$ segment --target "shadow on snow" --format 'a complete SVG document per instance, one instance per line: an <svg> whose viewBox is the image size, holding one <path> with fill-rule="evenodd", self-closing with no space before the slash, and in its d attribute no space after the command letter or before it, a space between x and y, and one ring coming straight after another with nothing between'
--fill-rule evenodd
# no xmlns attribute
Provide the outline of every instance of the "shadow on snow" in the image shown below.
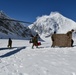
<svg viewBox="0 0 76 75"><path fill-rule="evenodd" d="M22 50L23 49L27 48L25 47L17 47L17 49L9 52L5 54L0 56L0 58L2 58L10 56Z"/></svg>
<svg viewBox="0 0 76 75"><path fill-rule="evenodd" d="M18 47L6 48L8 47L6 47L4 48L0 48L0 52L2 50L13 49Z"/></svg>

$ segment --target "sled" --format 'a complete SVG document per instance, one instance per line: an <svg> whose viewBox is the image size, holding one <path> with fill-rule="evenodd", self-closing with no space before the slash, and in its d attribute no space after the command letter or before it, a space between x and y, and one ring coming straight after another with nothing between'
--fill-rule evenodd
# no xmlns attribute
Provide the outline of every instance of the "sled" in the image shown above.
<svg viewBox="0 0 76 75"><path fill-rule="evenodd" d="M71 47L71 44L72 36L67 36L67 34L53 34L51 38L52 40L52 47L58 46L59 47Z"/></svg>

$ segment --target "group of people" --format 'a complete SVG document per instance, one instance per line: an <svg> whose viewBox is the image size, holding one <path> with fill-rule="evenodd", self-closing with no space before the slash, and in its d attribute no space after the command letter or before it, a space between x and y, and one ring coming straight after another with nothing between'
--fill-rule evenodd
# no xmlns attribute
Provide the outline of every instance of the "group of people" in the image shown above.
<svg viewBox="0 0 76 75"><path fill-rule="evenodd" d="M33 49L35 45L37 49L39 44L40 46L41 44L42 43L38 42L38 34L36 34L36 36L31 35L32 39L31 38L30 43L32 43L32 49ZM8 40L8 45L7 46L8 48L12 48L12 39L10 37Z"/></svg>
<svg viewBox="0 0 76 75"><path fill-rule="evenodd" d="M41 46L41 42L38 42L38 34L36 34L36 36L31 35L32 39L31 38L30 43L32 43L32 49L33 49L35 45L37 49L40 44ZM67 32L68 33L66 33L68 37L69 35L69 39L70 38L73 38L71 37L73 32L74 32L73 28L72 30ZM9 38L8 43L8 48L12 48L12 42L11 38ZM73 39L71 39L71 47L73 47L73 41L74 43ZM54 41L53 38L52 36L52 41Z"/></svg>
<svg viewBox="0 0 76 75"><path fill-rule="evenodd" d="M71 29L73 30L69 31L66 33L67 37L66 39L69 39L70 43L69 45L72 47L73 47L73 44L74 42L72 38L72 34L74 31L74 29ZM62 42L57 43L55 42L58 42L59 38L53 35L51 36L52 42L53 42L51 47L54 47L55 43L57 46L57 44L62 46L61 43ZM67 45L65 44L67 46L69 42L67 42ZM58 40L55 40L56 37ZM56 32L53 33L56 34ZM62 37L63 39L65 38L63 37ZM62 33L61 36L63 35ZM63 43L63 40L61 40L62 41ZM57 36L59 36L58 34Z"/></svg>
<svg viewBox="0 0 76 75"><path fill-rule="evenodd" d="M37 49L39 44L41 45L40 41L39 43L38 40L38 33L36 36L32 36L32 40L31 38L30 43L33 43L32 46L33 49L35 45ZM12 48L12 42L11 38L9 38L7 47L10 48Z"/></svg>

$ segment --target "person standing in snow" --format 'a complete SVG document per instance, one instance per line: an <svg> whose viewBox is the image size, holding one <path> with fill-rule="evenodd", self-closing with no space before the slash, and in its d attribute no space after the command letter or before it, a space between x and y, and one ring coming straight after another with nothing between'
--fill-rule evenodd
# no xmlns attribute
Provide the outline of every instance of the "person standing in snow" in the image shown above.
<svg viewBox="0 0 76 75"><path fill-rule="evenodd" d="M54 35L53 34L56 34L56 31L53 32L55 33L53 33L51 37L52 41L52 46L50 47L54 47L54 43L53 45L54 39Z"/></svg>
<svg viewBox="0 0 76 75"><path fill-rule="evenodd" d="M11 48L12 46L12 42L11 38L9 38L8 43L8 48Z"/></svg>
<svg viewBox="0 0 76 75"><path fill-rule="evenodd" d="M74 32L73 28L71 31L69 31L66 33L69 38L72 38L72 33ZM71 39L71 47L73 47L73 43L74 43L73 39Z"/></svg>
<svg viewBox="0 0 76 75"><path fill-rule="evenodd" d="M33 43L32 47L33 49L35 45L37 49L38 47L38 33L37 35L32 37L32 43Z"/></svg>

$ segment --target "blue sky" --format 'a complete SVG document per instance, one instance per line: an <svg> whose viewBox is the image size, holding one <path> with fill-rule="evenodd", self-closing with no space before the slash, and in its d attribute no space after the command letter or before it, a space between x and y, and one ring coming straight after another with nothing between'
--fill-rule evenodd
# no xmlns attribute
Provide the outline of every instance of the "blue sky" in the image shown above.
<svg viewBox="0 0 76 75"><path fill-rule="evenodd" d="M6 14L12 18L23 21L32 22L36 21L36 19L38 16L47 15L48 15L52 12L58 11L60 13L66 17L71 19L75 21L76 21L76 0L0 0L0 10L3 10Z"/></svg>

